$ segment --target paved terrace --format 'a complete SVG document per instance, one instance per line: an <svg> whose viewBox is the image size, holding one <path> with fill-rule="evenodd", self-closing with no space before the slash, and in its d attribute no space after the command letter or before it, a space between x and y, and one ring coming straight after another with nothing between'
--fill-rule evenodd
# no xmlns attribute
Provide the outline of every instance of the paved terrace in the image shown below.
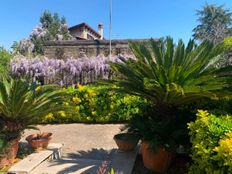
<svg viewBox="0 0 232 174"><path fill-rule="evenodd" d="M63 158L59 160L49 161L44 162L34 169L31 173L40 174L40 173L53 174L79 173L86 174L95 174L97 169L102 162L103 161L109 161L109 166L114 168L116 174L129 174L131 173L136 156L135 152L126 153L118 151L115 143L113 139L113 136L118 133L123 125L121 124L60 124L58 125L39 125L38 127L41 132L52 132L53 136L52 143L61 143L64 145L62 149L62 154ZM38 130L26 130L21 140L21 141L25 141L25 137L33 133L38 132Z"/></svg>

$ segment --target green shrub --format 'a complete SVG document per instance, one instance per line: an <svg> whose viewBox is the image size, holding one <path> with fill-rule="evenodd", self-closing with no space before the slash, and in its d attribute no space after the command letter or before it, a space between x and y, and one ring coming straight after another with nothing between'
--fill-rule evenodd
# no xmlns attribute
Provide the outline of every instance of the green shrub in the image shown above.
<svg viewBox="0 0 232 174"><path fill-rule="evenodd" d="M219 174L232 173L232 161L231 163L232 155L232 117L228 115L220 116L222 117L217 117L216 115L210 114L207 111L199 110L197 114L197 118L195 122L188 123L188 127L190 130L190 140L192 144L192 152L191 156L193 161L189 169L189 174L203 173L208 174Z"/></svg>
<svg viewBox="0 0 232 174"><path fill-rule="evenodd" d="M67 112L61 111L54 113L50 113L44 118L43 123L59 123L82 122L97 122L101 123L112 122L121 122L129 120L133 115L140 115L144 113L150 107L149 103L139 97L135 96L127 95L117 94L113 92L109 92L108 88L101 86L84 86L78 85L77 89L70 87L64 90L69 94L70 98L69 102L63 103L69 108Z"/></svg>
<svg viewBox="0 0 232 174"><path fill-rule="evenodd" d="M216 115L223 115L228 114L232 115L232 99L228 98L222 98L218 100L208 100L204 102L198 102L198 104L194 107L199 108L204 110L208 110L211 114L212 113Z"/></svg>
<svg viewBox="0 0 232 174"><path fill-rule="evenodd" d="M184 119L188 122L187 123L191 121L195 121L196 117L196 112L197 114L198 110L207 110L208 112L218 116L225 115L232 115L232 98L226 97L215 100L208 99L204 100L199 100L196 102L185 105L182 105L182 106L178 108L178 117L182 116L180 120ZM181 124L183 124L182 122Z"/></svg>
<svg viewBox="0 0 232 174"><path fill-rule="evenodd" d="M0 47L0 75L6 75L9 71L9 63L12 56L12 54L10 53L2 47Z"/></svg>

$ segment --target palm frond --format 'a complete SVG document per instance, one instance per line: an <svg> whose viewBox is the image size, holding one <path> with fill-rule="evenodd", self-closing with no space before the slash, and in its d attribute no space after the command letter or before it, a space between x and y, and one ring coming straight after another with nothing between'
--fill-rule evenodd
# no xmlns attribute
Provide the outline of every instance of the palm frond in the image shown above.
<svg viewBox="0 0 232 174"><path fill-rule="evenodd" d="M153 101L154 103L159 103L177 105L197 100L201 98L215 98L220 92L223 93L232 79L231 75L232 67L230 66L218 69L211 66L212 62L217 62L224 53L224 48L222 44L214 45L206 41L201 43L200 45L196 45L194 41L190 40L186 47L182 40L177 41L179 42L175 45L172 38L168 37L164 42L158 42L151 39L148 44L142 43L130 43L130 47L136 58L136 60L123 60L123 63L118 62L110 63L111 67L120 75L113 83L119 87L118 90L128 92L128 93L138 95Z"/></svg>
<svg viewBox="0 0 232 174"><path fill-rule="evenodd" d="M32 84L25 80L21 79L11 79L7 80L0 81L0 120L3 120L18 123L25 128L31 125L36 124L40 122L41 118L50 112L56 111L61 109L61 104L65 99L66 94L61 90L52 85L48 85L40 86L36 84Z"/></svg>

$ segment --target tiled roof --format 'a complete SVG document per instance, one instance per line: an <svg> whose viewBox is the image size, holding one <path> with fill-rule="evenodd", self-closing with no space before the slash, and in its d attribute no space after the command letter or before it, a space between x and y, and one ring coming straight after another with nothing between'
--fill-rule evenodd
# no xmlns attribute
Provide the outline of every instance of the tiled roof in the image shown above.
<svg viewBox="0 0 232 174"><path fill-rule="evenodd" d="M84 23L81 23L77 25L70 27L69 30L70 31L81 28L82 27L86 27L88 29L92 31L90 32L93 32L97 37L101 37L101 35L91 27L87 24L83 22Z"/></svg>

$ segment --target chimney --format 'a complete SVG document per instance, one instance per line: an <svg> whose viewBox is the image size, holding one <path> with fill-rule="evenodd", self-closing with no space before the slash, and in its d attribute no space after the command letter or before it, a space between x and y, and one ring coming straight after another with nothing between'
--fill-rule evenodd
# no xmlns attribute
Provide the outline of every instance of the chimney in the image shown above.
<svg viewBox="0 0 232 174"><path fill-rule="evenodd" d="M100 22L98 25L98 32L101 36L100 40L103 40L103 26Z"/></svg>

